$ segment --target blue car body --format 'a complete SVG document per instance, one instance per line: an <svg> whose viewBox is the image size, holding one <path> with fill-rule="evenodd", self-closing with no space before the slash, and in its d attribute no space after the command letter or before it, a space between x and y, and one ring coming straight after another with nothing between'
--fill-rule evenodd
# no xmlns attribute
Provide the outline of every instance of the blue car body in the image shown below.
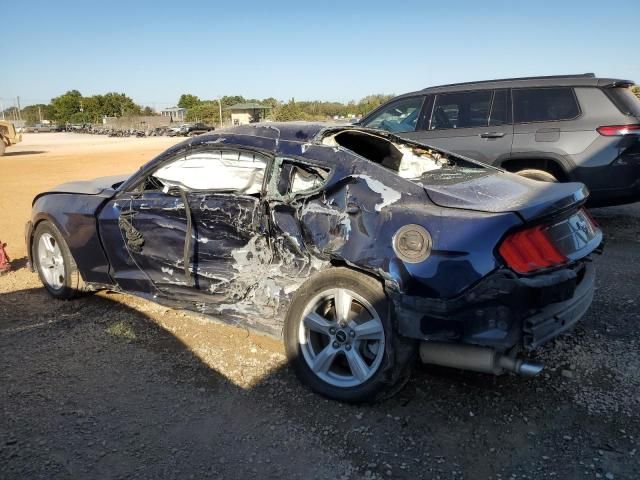
<svg viewBox="0 0 640 480"><path fill-rule="evenodd" d="M593 296L594 272L587 256L599 247L603 234L595 227L581 237L578 230L563 230L571 239L567 264L527 274L516 273L497 252L504 238L512 232L536 224L570 225L589 195L582 183L551 184L533 181L434 148L431 153L443 159L446 166L425 173L418 179L404 178L376 158L390 143L425 149L385 132L349 126L335 127L310 123L274 123L235 127L193 137L163 152L132 176L66 184L36 196L25 236L31 258L34 229L43 219L54 223L63 235L85 283L92 288L122 290L174 306L191 309L278 336L282 331L284 315L296 290L313 275L336 266L350 267L379 279L394 307L394 321L400 335L421 340L453 341L488 346L504 351L519 346L531 349L572 326L586 311ZM141 184L156 170L179 156L212 148L254 152L269 158L260 192L248 195L225 191L177 191L141 188ZM397 230L408 224L422 226L431 236L430 252L426 260L415 263L403 261L392 246ZM323 185L299 195L279 191L280 178L291 164L322 173Z"/></svg>

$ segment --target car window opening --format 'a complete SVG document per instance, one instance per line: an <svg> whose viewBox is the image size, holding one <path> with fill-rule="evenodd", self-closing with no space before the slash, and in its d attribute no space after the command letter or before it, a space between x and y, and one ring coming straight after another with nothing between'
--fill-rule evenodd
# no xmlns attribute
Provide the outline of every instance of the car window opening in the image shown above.
<svg viewBox="0 0 640 480"><path fill-rule="evenodd" d="M363 131L352 130L341 132L323 139L323 143L327 145L341 146L351 151L385 167L393 171L403 178L410 179L417 179L427 172L440 169L452 163L447 157L433 150L401 143L394 143L382 137Z"/></svg>
<svg viewBox="0 0 640 480"><path fill-rule="evenodd" d="M323 185L328 177L329 171L308 165L299 164L285 161L281 168L277 186L278 193L282 196L293 194L297 194L314 191Z"/></svg>
<svg viewBox="0 0 640 480"><path fill-rule="evenodd" d="M172 187L184 188L188 190L226 192L230 192L247 195L256 195L260 193L262 188L264 173L267 163L267 157L256 153L227 150L217 150L193 153L180 158L158 169L147 181L147 185L167 192Z"/></svg>

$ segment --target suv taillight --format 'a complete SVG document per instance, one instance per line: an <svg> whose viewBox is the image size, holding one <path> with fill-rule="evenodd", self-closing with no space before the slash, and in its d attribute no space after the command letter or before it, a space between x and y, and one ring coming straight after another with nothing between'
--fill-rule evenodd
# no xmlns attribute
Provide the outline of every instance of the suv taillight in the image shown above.
<svg viewBox="0 0 640 480"><path fill-rule="evenodd" d="M499 248L499 253L508 266L519 273L530 273L537 270L557 266L566 263L568 260L566 256L560 252L550 239L545 230L545 226L539 225L527 229L516 232L505 238Z"/></svg>
<svg viewBox="0 0 640 480"><path fill-rule="evenodd" d="M636 135L640 135L640 125L613 125L611 126L601 126L596 129L599 134L605 136L613 136Z"/></svg>

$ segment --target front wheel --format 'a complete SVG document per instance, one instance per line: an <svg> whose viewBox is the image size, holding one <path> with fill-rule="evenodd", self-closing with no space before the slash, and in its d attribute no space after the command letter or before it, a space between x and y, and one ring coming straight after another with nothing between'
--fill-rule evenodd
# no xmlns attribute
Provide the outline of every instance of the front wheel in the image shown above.
<svg viewBox="0 0 640 480"><path fill-rule="evenodd" d="M58 229L51 223L45 221L38 224L33 237L32 250L34 265L43 284L49 293L54 297L60 299L70 299L81 295L85 290L83 281L68 247Z"/></svg>
<svg viewBox="0 0 640 480"><path fill-rule="evenodd" d="M361 273L345 268L332 268L307 281L297 292L287 314L285 329L285 345L288 358L298 378L316 392L327 397L346 402L369 402L388 397L399 391L409 378L416 351L416 342L398 336L392 325L390 304L379 281Z"/></svg>

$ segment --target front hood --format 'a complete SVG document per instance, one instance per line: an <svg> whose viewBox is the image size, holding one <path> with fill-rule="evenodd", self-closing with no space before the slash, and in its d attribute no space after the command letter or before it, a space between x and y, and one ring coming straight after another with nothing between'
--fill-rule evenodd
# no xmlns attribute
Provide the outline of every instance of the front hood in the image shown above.
<svg viewBox="0 0 640 480"><path fill-rule="evenodd" d="M454 208L493 213L498 213L510 211L518 213L525 221L544 216L585 202L588 195L588 189L581 183L557 183L536 181L506 172L495 171L487 175L460 182L439 185L435 182L429 182L423 185L430 199L436 204L443 207Z"/></svg>
<svg viewBox="0 0 640 480"><path fill-rule="evenodd" d="M97 178L92 180L70 182L59 185L44 193L70 193L92 195L97 195L101 193L106 189L115 189L117 185L125 181L130 175L116 175Z"/></svg>

